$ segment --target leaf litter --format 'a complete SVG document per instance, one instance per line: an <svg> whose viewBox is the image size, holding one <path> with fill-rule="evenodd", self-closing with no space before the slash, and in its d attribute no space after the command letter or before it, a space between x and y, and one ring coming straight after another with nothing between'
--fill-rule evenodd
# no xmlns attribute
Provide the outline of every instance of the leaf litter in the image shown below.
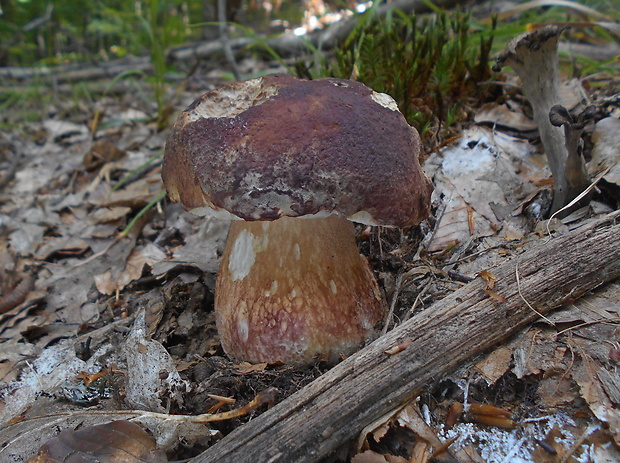
<svg viewBox="0 0 620 463"><path fill-rule="evenodd" d="M50 119L19 134L2 134L3 148L20 160L13 179L0 191L2 299L29 276L35 281L23 299L0 315L1 442L0 456L24 462L60 430L101 425L119 419L118 410L137 408L160 414L199 415L219 407L223 413L252 403L260 392L276 386L281 400L317 377L327 368L319 363L305 370L291 366L235 364L225 357L217 338L212 310L215 275L229 224L214 217L197 218L164 201L145 215L125 237L119 232L162 189L157 160L140 169L161 152L166 137L152 126L136 122L129 109L111 107L106 109L109 124L92 135L88 124ZM619 301L620 288L616 282L539 321L509 341L440 380L370 436L362 436L363 445L352 461L475 461L618 461L620 386L617 381ZM509 107L487 107L457 141L430 155L424 166L435 182L434 214L421 228L402 231L357 227L360 247L379 276L387 299L394 302L393 325L480 275L493 293L493 266L552 234L564 233L574 225L609 210L615 196L617 157L607 146L618 146L614 130L600 126L593 139L591 172L607 171L596 204L579 215L549 222L543 219L549 187L546 162L531 142L533 126L515 101ZM145 416L132 418L148 429L158 446L176 459L191 457L261 411L262 407L225 421L201 424ZM475 411L482 406L497 409L491 417L510 421L515 429L504 429ZM449 426L445 424L451 407L459 402L463 409ZM90 391L84 380L96 376L102 388ZM182 97L187 101L204 87Z"/></svg>

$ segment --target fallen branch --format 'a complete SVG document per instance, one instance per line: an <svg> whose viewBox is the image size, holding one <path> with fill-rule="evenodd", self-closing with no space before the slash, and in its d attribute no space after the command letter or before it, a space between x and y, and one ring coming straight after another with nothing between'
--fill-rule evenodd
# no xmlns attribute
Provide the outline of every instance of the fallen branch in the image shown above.
<svg viewBox="0 0 620 463"><path fill-rule="evenodd" d="M300 37L290 32L266 39L259 39L252 37L240 37L182 46L170 49L167 54L167 58L170 62L177 63L187 61L194 61L226 53L225 46L234 52L238 52L253 45L257 45L263 40L267 46L282 56L288 56L309 52L311 46L325 50L330 49L345 40L358 23L361 15L356 15L351 18L335 23L323 30ZM130 57L101 63L85 69L83 64L78 64L54 67L40 67L34 68L8 67L0 68L0 79L22 82L36 78L53 80L55 84L115 77L123 72L131 71L152 72L152 65L148 57ZM377 8L377 15L384 16L389 11L397 8L407 13L421 13L430 11L427 3L422 0L394 0ZM433 3L439 8L450 8L458 4L459 0L437 0Z"/></svg>
<svg viewBox="0 0 620 463"><path fill-rule="evenodd" d="M221 462L315 462L345 446L367 425L400 408L436 379L478 354L506 339L528 323L543 320L540 316L593 289L620 276L620 210L562 236L556 237L491 270L496 279L493 291L506 299L502 303L484 293L485 282L480 278L473 281L391 331L270 410L234 431L198 457L192 459L191 463ZM518 264L518 284L515 270ZM404 349L393 349L401 344Z"/></svg>

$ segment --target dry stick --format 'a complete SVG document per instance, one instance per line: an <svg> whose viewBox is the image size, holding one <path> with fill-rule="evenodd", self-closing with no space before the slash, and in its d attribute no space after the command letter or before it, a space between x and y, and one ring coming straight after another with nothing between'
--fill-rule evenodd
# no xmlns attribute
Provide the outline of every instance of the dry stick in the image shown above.
<svg viewBox="0 0 620 463"><path fill-rule="evenodd" d="M533 307L523 295L520 284L518 265L519 267L518 257L517 262L515 266L515 276L516 280L517 288L519 295L523 301L530 309L533 312L548 323L548 324L555 327L555 323L549 319L549 318L542 314Z"/></svg>
<svg viewBox="0 0 620 463"><path fill-rule="evenodd" d="M41 420L58 417L65 417L95 415L111 416L117 418L140 419L151 418L163 421L171 421L189 423L202 423L202 424L229 420L243 416L254 411L263 405L273 403L279 390L274 387L269 387L258 393L252 401L245 405L226 412L214 413L206 413L198 415L180 415L148 411L144 410L88 410L61 412L48 414L26 418L18 422Z"/></svg>
<svg viewBox="0 0 620 463"><path fill-rule="evenodd" d="M620 277L620 210L524 253L519 258L520 295L516 284L514 259L492 269L497 281L494 291L506 297L503 304L484 293L485 282L477 279L418 314L335 367L267 412L238 428L204 453L192 459L192 463L220 462L250 463L271 462L315 462L340 449L357 436L360 430L380 417L401 407L427 386L472 357L507 339L525 325L540 319L523 301L521 295L544 314L604 283ZM403 342L410 342L409 346L392 356L384 353Z"/></svg>
<svg viewBox="0 0 620 463"><path fill-rule="evenodd" d="M583 198L588 195L611 169L611 167L608 167L596 177L596 179L583 191L568 204L551 215L551 217L547 220L546 227L547 235L552 235L549 227L551 220L555 218L559 214L569 209L576 204Z"/></svg>
<svg viewBox="0 0 620 463"><path fill-rule="evenodd" d="M403 322L406 322L411 316L414 312L417 307L418 303L420 303L423 297L426 293L430 287L433 281L432 275L431 277L429 277L427 282L422 289L418 294L414 302L405 315Z"/></svg>
<svg viewBox="0 0 620 463"><path fill-rule="evenodd" d="M394 285L394 289L390 306L386 320L383 328L380 335L385 335L389 328L392 323L393 317L394 312L397 301L400 294L401 287L402 285L403 275L401 272L397 277Z"/></svg>

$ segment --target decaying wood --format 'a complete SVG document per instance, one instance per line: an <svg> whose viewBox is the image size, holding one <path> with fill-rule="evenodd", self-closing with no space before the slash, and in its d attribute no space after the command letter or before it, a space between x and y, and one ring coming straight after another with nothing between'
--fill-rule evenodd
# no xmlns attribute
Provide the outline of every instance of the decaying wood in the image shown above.
<svg viewBox="0 0 620 463"><path fill-rule="evenodd" d="M485 282L478 278L409 320L341 363L306 387L232 433L190 462L194 463L221 462L314 462L347 445L365 426L401 407L428 385L465 361L504 340L528 323L544 320L540 316L600 285L620 277L620 210L567 234L552 239L489 271L497 278L494 291L505 298L503 304L484 292ZM410 342L403 350L392 348Z"/></svg>

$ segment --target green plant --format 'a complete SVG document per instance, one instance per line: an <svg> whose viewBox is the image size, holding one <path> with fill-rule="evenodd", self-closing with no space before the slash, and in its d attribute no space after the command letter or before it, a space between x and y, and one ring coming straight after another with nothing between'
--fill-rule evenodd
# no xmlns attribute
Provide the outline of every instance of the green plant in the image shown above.
<svg viewBox="0 0 620 463"><path fill-rule="evenodd" d="M15 120L26 122L38 122L42 120L46 112L41 109L48 106L53 101L53 96L47 84L39 79L34 79L26 85L15 88L7 87L0 89L0 123L9 125Z"/></svg>
<svg viewBox="0 0 620 463"><path fill-rule="evenodd" d="M176 0L150 0L147 11L137 10L136 15L148 37L148 44L153 73L149 79L157 107L157 124L160 129L164 127L172 111L166 101L166 90L165 75L167 70L166 51L170 46L181 42L185 39L188 29L179 10L183 2Z"/></svg>
<svg viewBox="0 0 620 463"><path fill-rule="evenodd" d="M431 128L448 127L458 122L469 98L482 98L482 91L478 84L490 77L489 57L493 41L494 23L489 32L484 34L471 27L468 14L457 12L450 16L444 12L423 18L407 15L394 9L386 18L368 17L334 53L334 57L320 73L327 76L347 78L352 75L377 91L387 93L394 97L407 120L418 128L423 136Z"/></svg>

